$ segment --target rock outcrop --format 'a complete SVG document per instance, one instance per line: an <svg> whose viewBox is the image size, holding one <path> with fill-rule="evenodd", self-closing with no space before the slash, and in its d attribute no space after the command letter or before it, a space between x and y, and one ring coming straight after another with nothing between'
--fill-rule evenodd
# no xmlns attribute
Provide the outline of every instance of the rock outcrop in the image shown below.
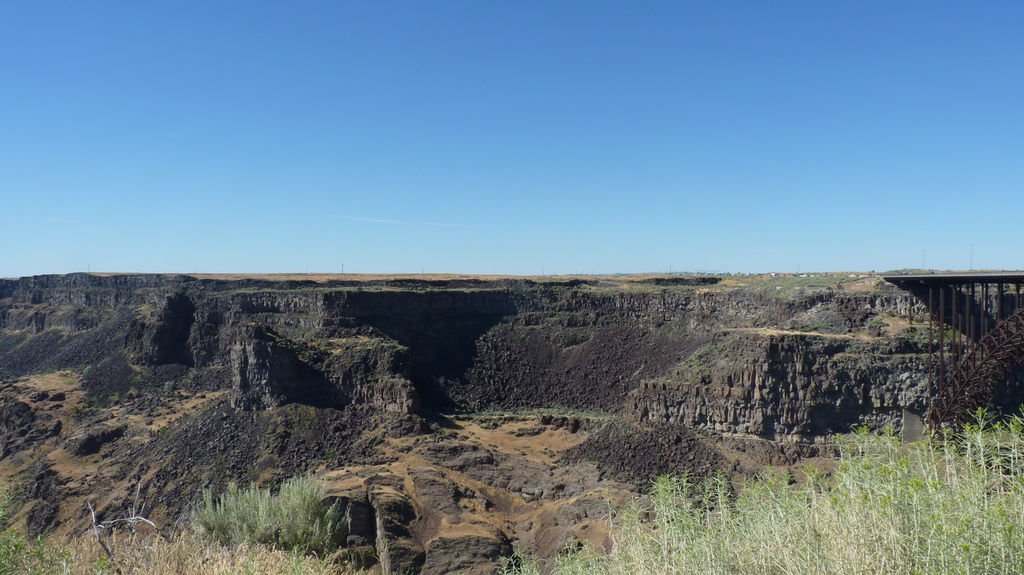
<svg viewBox="0 0 1024 575"><path fill-rule="evenodd" d="M746 434L779 439L811 438L850 431L854 425L894 425L901 421L904 408L921 414L927 407L928 380L925 353L918 344L906 339L864 340L849 336L773 332L765 333L733 332L720 334L689 359L661 377L644 381L633 393L631 409L637 420L673 422L711 431Z"/></svg>

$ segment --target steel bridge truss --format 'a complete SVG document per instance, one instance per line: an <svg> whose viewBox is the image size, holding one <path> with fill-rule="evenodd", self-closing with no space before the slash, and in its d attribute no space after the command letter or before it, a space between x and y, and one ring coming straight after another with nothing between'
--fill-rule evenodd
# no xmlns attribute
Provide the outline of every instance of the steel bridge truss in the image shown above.
<svg viewBox="0 0 1024 575"><path fill-rule="evenodd" d="M929 308L930 395L933 399L926 418L930 427L935 430L945 426L959 426L969 421L977 409L989 405L998 387L1006 382L1024 362L1024 274L963 273L886 276L886 280L912 293Z"/></svg>

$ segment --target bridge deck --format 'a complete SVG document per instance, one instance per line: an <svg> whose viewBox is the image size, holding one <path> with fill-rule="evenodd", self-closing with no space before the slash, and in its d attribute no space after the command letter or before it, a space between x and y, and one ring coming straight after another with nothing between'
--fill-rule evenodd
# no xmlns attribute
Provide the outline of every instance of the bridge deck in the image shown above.
<svg viewBox="0 0 1024 575"><path fill-rule="evenodd" d="M998 272L945 272L921 274L895 274L882 276L885 281L896 284L913 283L919 283L931 285L937 285L995 283L1018 284L1024 283L1024 271L1000 271Z"/></svg>

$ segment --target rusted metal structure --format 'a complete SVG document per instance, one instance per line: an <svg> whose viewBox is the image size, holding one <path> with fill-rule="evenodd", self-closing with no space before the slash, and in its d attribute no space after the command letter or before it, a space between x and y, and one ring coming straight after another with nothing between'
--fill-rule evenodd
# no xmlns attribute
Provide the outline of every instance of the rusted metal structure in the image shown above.
<svg viewBox="0 0 1024 575"><path fill-rule="evenodd" d="M932 402L927 415L928 424L933 430L945 426L958 426L968 421L976 409L989 404L998 386L1006 382L1024 362L1024 273L945 273L884 276L885 280L912 293L927 306L929 313L929 351L932 369L930 380Z"/></svg>

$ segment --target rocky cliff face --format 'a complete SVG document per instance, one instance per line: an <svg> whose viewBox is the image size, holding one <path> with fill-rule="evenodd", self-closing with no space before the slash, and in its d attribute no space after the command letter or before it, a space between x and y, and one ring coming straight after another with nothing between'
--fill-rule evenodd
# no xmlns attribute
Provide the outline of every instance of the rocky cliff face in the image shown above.
<svg viewBox="0 0 1024 575"><path fill-rule="evenodd" d="M230 281L154 275L104 276L77 274L0 281L0 474L28 487L40 476L46 493L25 489L24 521L38 530L81 527L76 511L86 496L142 485L171 522L203 486L216 489L230 480L272 482L301 472L329 476L354 519L352 550L376 548L386 570L491 572L496 559L516 548L554 554L571 540L601 544L602 491L628 494L657 473L688 471L697 476L741 467L716 451L716 441L750 441L743 448L773 463L856 425L899 426L905 410L921 412L927 402L926 347L921 331L924 310L913 298L870 277L766 278L554 281L408 280L288 282L253 279ZM99 503L101 513L117 511L114 495ZM649 457L632 457L639 443L651 445ZM505 416L540 411L563 413L560 420L549 415ZM476 417L498 418L485 426Z"/></svg>
<svg viewBox="0 0 1024 575"><path fill-rule="evenodd" d="M853 426L867 424L876 427L899 424L905 409L921 414L927 407L927 365L918 345L907 339L866 340L847 335L813 335L775 330L737 331L719 333L695 355L662 376L644 381L632 396L631 413L641 420L678 422L696 428L782 439L804 439L849 432Z"/></svg>
<svg viewBox="0 0 1024 575"><path fill-rule="evenodd" d="M871 321L883 317L911 317L922 312L911 297L884 287L863 293L821 289L782 296L760 290L682 287L630 289L589 285L508 282L465 289L377 285L349 286L200 281L185 277L72 275L6 281L0 288L0 369L13 375L94 365L121 351L137 366L179 365L191 370L228 369L231 379L209 384L232 389L235 407L253 409L293 402L338 407L360 403L390 412L413 412L423 405L434 411L554 407L631 412L642 418L674 420L724 431L777 435L811 435L845 429L852 423L892 421L901 407L920 408L923 365L909 358L923 351L911 341L869 333Z"/></svg>

